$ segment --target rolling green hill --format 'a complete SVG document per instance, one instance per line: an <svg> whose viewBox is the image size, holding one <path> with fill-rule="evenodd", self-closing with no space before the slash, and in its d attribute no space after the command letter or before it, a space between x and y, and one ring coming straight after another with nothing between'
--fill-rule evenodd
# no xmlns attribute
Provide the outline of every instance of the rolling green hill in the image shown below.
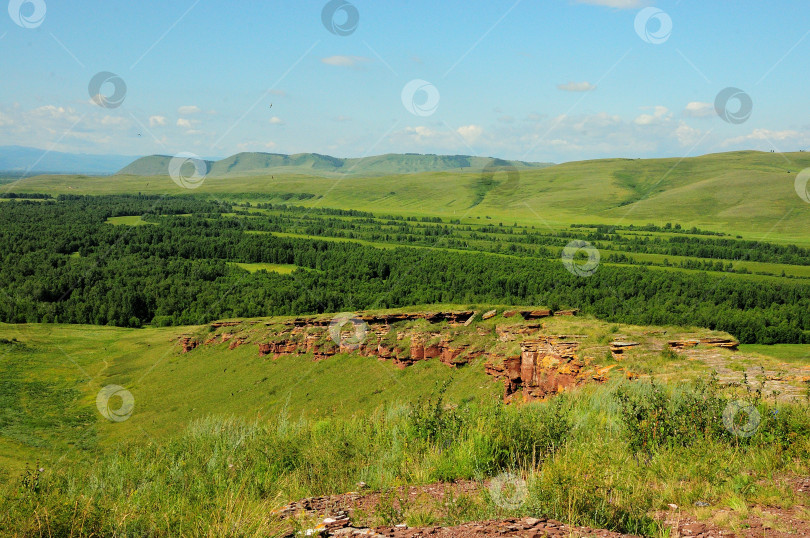
<svg viewBox="0 0 810 538"><path fill-rule="evenodd" d="M390 154L359 158L344 159L312 153L289 155L265 153L240 153L218 161L206 161L209 169L208 177L231 177L284 174L308 174L327 177L342 176L370 176L423 173L427 172L480 170L487 166L509 166L518 169L542 168L551 165L547 163L532 163L520 161L507 161L500 159L484 157L408 154ZM166 174L171 157L158 155L139 158L118 172L119 175L153 176Z"/></svg>
<svg viewBox="0 0 810 538"><path fill-rule="evenodd" d="M367 177L328 177L329 158L313 155L292 157L244 154L211 164L214 175L193 191L183 189L165 176L149 176L167 168L167 156L141 159L114 177L62 176L36 176L6 187L11 193L35 192L81 194L143 193L190 194L240 200L272 200L281 193L307 193L313 196L297 205L354 209L411 216L430 216L466 220L486 217L551 229L572 223L638 224L676 222L715 231L739 234L750 239L810 244L810 206L796 195L793 183L798 172L810 166L810 153L779 154L748 151L707 155L683 159L613 159L573 162L541 168L523 169L509 177L503 172L487 178L484 172L487 159L460 157L416 156L381 156L342 166L346 170L383 170L386 166L403 173L410 166L438 166L432 159L454 167L462 162L472 168L457 172L425 172L406 175ZM296 164L286 167L298 173L259 174L231 177L229 170L254 168L263 163L281 163L285 158ZM215 177L220 169L227 177ZM128 170L142 175L123 174Z"/></svg>

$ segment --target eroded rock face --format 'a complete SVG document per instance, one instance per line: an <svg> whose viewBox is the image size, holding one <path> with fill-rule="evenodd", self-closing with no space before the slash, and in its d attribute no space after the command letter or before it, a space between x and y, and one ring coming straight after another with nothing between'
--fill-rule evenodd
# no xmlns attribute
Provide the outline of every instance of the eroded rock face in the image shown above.
<svg viewBox="0 0 810 538"><path fill-rule="evenodd" d="M204 345L228 344L230 350L253 341L257 347L259 356L275 360L282 356L311 356L314 361L327 360L339 353L354 353L392 363L403 369L425 360L438 360L449 367L459 367L479 358L486 359L485 371L504 382L505 396L509 400L520 392L524 400L542 399L588 381L604 381L605 375L588 366L590 361L577 358L578 343L559 337L542 335L543 323L534 321L494 326L479 326L465 332L462 326L476 314L472 311L424 313L360 316L369 326L361 343L346 341L334 342L328 330L329 320L310 318L296 318L285 323L279 332L279 324L266 323L277 328L270 334L255 329L212 334L205 339ZM455 329L426 331L424 327L397 329L393 322L424 320L434 323L449 322ZM519 356L505 356L494 350L500 343L518 341L521 351ZM180 342L183 352L191 352L200 342L193 337L183 336ZM474 345L452 339L469 334L484 338L490 344L478 342ZM520 311L522 316L532 319L552 315L548 310ZM219 322L211 325L215 329L235 327L237 322Z"/></svg>
<svg viewBox="0 0 810 538"><path fill-rule="evenodd" d="M559 341L552 337L546 336L521 342L520 380L514 379L515 369L514 363L509 363L506 368L509 386L522 386L524 400L542 399L554 394L564 391L590 380L603 381L604 377L591 368L587 368L585 362L577 358L578 343ZM507 387L507 396L511 395Z"/></svg>
<svg viewBox="0 0 810 538"><path fill-rule="evenodd" d="M181 347L183 353L187 353L191 351L197 347L199 342L191 337L187 336L183 336L185 337L181 337L179 344Z"/></svg>

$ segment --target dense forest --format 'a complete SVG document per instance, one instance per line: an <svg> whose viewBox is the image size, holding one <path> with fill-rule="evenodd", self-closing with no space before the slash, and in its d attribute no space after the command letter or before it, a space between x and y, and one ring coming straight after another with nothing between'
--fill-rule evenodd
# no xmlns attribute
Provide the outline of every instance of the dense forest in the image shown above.
<svg viewBox="0 0 810 538"><path fill-rule="evenodd" d="M227 204L193 197L117 196L61 196L55 200L3 202L0 218L0 322L81 323L124 326L198 324L221 318L331 312L435 303L483 303L539 305L577 308L606 320L626 323L695 325L727 331L748 343L810 343L810 285L799 281L764 281L707 273L602 264L591 277L575 276L544 250L539 257L528 251L513 256L432 248L378 248L360 243L274 235L255 231L286 231L301 225L357 233L380 220L372 215L331 210L303 211L278 214L253 214ZM697 238L673 233L672 241L660 243L660 249L699 248L718 249L720 259L750 245L728 238ZM565 245L577 231L541 236L530 229L487 225L469 230L468 234L534 237L548 245ZM453 240L456 227L439 221L384 217L404 235L449 230L445 236ZM235 263L293 264L299 268L290 275L263 271L249 273ZM809 253L796 247L773 246L772 255L796 258L798 264L804 263ZM106 221L109 217L140 215L146 223L138 226L114 226ZM612 236L601 230L579 230L583 239Z"/></svg>

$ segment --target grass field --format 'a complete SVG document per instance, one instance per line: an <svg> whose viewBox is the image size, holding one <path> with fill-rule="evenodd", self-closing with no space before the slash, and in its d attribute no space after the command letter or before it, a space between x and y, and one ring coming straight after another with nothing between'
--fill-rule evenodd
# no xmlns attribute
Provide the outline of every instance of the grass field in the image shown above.
<svg viewBox="0 0 810 538"><path fill-rule="evenodd" d="M270 272L275 272L281 274L291 274L298 266L287 264L254 263L235 263L233 264L244 269L251 273L264 270Z"/></svg>
<svg viewBox="0 0 810 538"><path fill-rule="evenodd" d="M742 351L750 353L755 353L780 360L789 363L793 363L805 365L810 364L810 348L803 346L777 344L773 345L746 344L741 346Z"/></svg>
<svg viewBox="0 0 810 538"><path fill-rule="evenodd" d="M116 217L109 217L106 222L110 224L118 226L121 225L137 226L154 224L143 220L142 216L120 216Z"/></svg>

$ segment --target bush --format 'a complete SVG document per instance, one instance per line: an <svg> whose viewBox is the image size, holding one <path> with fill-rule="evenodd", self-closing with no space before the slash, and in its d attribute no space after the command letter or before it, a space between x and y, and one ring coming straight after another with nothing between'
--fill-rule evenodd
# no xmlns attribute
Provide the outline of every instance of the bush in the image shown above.
<svg viewBox="0 0 810 538"><path fill-rule="evenodd" d="M700 440L715 439L734 445L774 445L783 450L805 453L808 449L806 443L794 445L794 441L810 437L810 406L804 405L779 406L767 404L763 399L761 389L751 390L744 400L725 397L720 393L716 372L707 380L700 380L679 390L665 390L662 386L651 380L649 384L633 386L626 384L618 389L615 397L619 404L620 419L630 448L635 451L651 452L663 446L689 446Z"/></svg>

